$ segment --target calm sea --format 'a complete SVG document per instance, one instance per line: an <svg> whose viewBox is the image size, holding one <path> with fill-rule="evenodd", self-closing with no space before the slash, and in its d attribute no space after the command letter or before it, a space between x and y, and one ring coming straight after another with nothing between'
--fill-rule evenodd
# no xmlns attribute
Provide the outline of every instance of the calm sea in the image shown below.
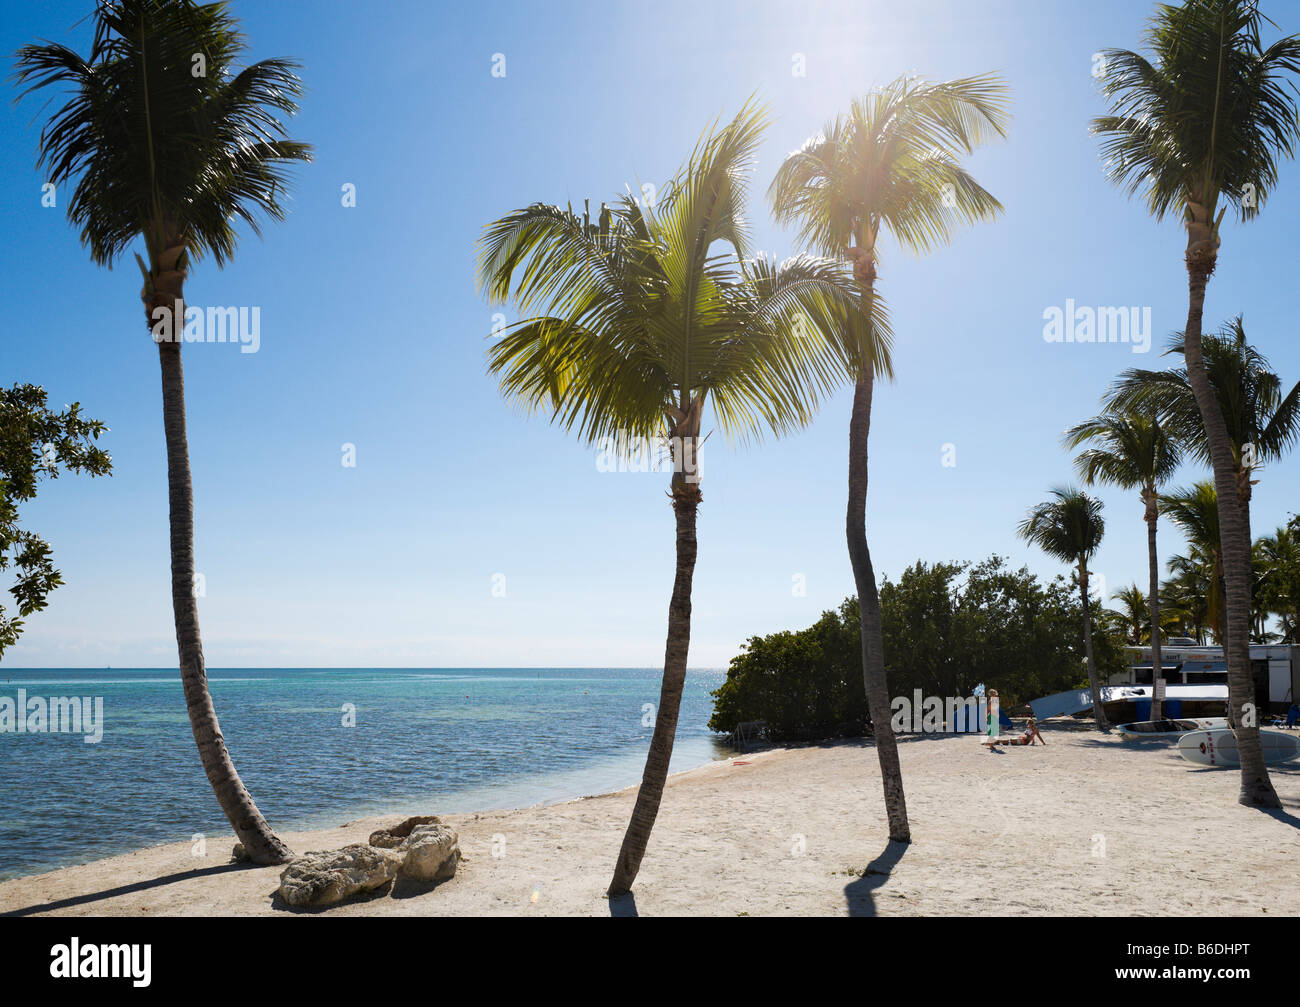
<svg viewBox="0 0 1300 1007"><path fill-rule="evenodd" d="M274 828L286 830L327 827L367 815L447 813L520 807L621 788L638 782L649 742L660 669L209 669L209 681L223 732L241 777ZM38 670L0 669L0 697L89 697L103 697L103 738L88 745L81 735L0 733L0 879L39 872L147 846L230 832L200 766L176 670ZM725 757L730 751L706 726L723 672L691 672L687 677L672 768L674 772ZM354 707L355 727L343 724Z"/></svg>

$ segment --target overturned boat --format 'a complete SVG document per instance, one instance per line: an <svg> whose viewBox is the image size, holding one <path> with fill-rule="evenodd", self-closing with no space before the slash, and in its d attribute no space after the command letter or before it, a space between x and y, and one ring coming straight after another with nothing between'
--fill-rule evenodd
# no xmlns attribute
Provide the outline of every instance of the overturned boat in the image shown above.
<svg viewBox="0 0 1300 1007"><path fill-rule="evenodd" d="M1172 738L1179 737L1191 731L1223 729L1228 727L1227 718L1181 718L1175 719L1163 718L1158 720L1135 722L1122 724L1117 728L1122 737L1129 739L1155 738L1164 737Z"/></svg>

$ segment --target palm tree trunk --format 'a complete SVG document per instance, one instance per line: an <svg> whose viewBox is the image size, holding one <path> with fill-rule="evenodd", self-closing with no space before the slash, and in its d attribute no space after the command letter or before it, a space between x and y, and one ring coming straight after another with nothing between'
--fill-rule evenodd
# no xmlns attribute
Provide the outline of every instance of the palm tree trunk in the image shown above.
<svg viewBox="0 0 1300 1007"><path fill-rule="evenodd" d="M1110 731L1110 726L1104 710L1103 698L1096 670L1092 638L1091 610L1088 589L1088 572L1086 566L1086 558L1080 560L1079 576L1083 615L1085 654L1091 693L1093 701L1094 717L1097 728L1102 731Z"/></svg>
<svg viewBox="0 0 1300 1007"><path fill-rule="evenodd" d="M849 488L846 521L847 544L859 600L864 686L881 773L890 840L909 844L911 840L897 741L890 722L891 709L884 664L880 606L866 532L865 516L868 481L868 447L874 376L872 365L862 365L855 387L849 435Z"/></svg>
<svg viewBox="0 0 1300 1007"><path fill-rule="evenodd" d="M284 863L294 856L287 846L274 834L243 785L224 742L208 687L194 590L193 495L187 442L180 332L178 327L171 341L159 342L168 477L173 610L183 688L192 731L206 775L221 807L252 862L267 865Z"/></svg>
<svg viewBox="0 0 1300 1007"><path fill-rule="evenodd" d="M668 774L686 672L690 633L692 581L697 555L697 512L701 496L697 486L683 484L674 476L673 508L676 518L676 574L670 603L663 678L655 725L641 783L631 818L623 839L612 880L607 891L608 896L617 897L629 891L637 875L657 816Z"/></svg>
<svg viewBox="0 0 1300 1007"><path fill-rule="evenodd" d="M1281 807L1263 759L1250 665L1249 636L1251 601L1251 544L1247 539L1237 495L1233 458L1226 425L1205 370L1202 345L1202 319L1206 286L1215 264L1216 254L1212 232L1207 232L1208 211L1193 205L1188 228L1188 244L1185 258L1189 279L1189 309L1184 341L1186 371L1203 421L1212 462L1220 521L1221 558L1225 584L1224 652L1228 670L1230 701L1229 715L1236 732L1241 770L1239 802L1250 806Z"/></svg>
<svg viewBox="0 0 1300 1007"><path fill-rule="evenodd" d="M1159 570L1157 542L1158 509L1156 492L1152 488L1147 495L1145 518L1148 524L1149 596L1153 661L1153 689L1150 719L1161 720L1162 710L1161 700L1156 690L1156 683L1162 676L1162 645L1160 627Z"/></svg>

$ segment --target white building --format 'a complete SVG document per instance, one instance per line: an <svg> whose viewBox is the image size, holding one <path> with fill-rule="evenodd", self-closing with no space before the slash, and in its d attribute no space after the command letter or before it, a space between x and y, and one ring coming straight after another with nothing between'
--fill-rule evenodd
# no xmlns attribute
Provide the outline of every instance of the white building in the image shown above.
<svg viewBox="0 0 1300 1007"><path fill-rule="evenodd" d="M1256 702L1260 709L1284 712L1300 693L1300 646L1285 644L1252 644L1250 648L1252 671L1256 687ZM1162 646L1162 674L1168 685L1219 685L1228 682L1222 646L1198 645L1186 638L1173 638ZM1149 645L1144 647L1126 647L1132 663L1128 670L1111 677L1108 685L1151 685L1153 681L1153 654Z"/></svg>

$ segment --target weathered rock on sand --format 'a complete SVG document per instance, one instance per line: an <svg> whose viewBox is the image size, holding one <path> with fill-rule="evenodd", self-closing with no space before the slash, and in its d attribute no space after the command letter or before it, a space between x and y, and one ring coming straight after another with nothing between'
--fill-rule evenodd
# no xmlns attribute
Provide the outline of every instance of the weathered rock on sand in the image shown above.
<svg viewBox="0 0 1300 1007"><path fill-rule="evenodd" d="M287 905L299 907L322 907L332 905L358 894L374 890L392 881L401 867L403 858L393 852L359 844L352 844L335 851L314 851L294 860L281 872L279 894Z"/></svg>
<svg viewBox="0 0 1300 1007"><path fill-rule="evenodd" d="M413 829L418 826L435 824L439 825L443 824L441 819L436 816L416 816L408 818L399 824L392 827L375 831L370 834L368 841L370 845L381 848L395 848L400 846L410 835Z"/></svg>
<svg viewBox="0 0 1300 1007"><path fill-rule="evenodd" d="M415 826L398 851L404 853L404 858L398 877L419 881L440 881L448 879L455 875L461 857L457 833L445 824L437 822Z"/></svg>
<svg viewBox="0 0 1300 1007"><path fill-rule="evenodd" d="M368 845L354 844L335 851L311 852L292 861L280 875L280 896L287 905L302 907L325 907L376 889L397 878L427 882L443 881L454 876L461 857L457 833L435 816L414 816L393 827L371 832Z"/></svg>

